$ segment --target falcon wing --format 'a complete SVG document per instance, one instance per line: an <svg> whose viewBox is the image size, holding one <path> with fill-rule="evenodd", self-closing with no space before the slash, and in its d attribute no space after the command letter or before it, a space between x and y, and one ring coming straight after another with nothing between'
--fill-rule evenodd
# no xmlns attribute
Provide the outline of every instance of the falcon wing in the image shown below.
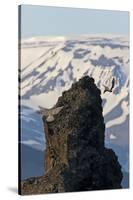
<svg viewBox="0 0 133 200"><path fill-rule="evenodd" d="M40 106L39 105L40 111L40 113L45 116L48 116L49 114L49 113L48 109L44 108Z"/></svg>
<svg viewBox="0 0 133 200"><path fill-rule="evenodd" d="M58 114L63 108L65 106L60 106L62 107L58 107L51 110L52 113L50 114L54 115Z"/></svg>
<svg viewBox="0 0 133 200"><path fill-rule="evenodd" d="M108 92L109 88L109 87L103 84L103 85L106 91L107 90Z"/></svg>
<svg viewBox="0 0 133 200"><path fill-rule="evenodd" d="M115 78L113 78L112 82L111 91L114 87L115 83Z"/></svg>
<svg viewBox="0 0 133 200"><path fill-rule="evenodd" d="M110 91L107 85L106 87L103 83L102 85L104 86L104 89L103 93L108 92Z"/></svg>

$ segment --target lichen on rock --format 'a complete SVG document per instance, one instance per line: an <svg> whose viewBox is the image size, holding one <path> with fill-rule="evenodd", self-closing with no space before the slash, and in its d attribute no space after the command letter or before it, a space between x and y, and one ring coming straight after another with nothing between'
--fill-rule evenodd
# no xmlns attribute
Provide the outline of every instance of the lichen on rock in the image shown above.
<svg viewBox="0 0 133 200"><path fill-rule="evenodd" d="M45 131L46 142L45 161L44 167L45 169L45 176L30 178L21 183L21 194L39 194L43 193L66 192L87 191L91 190L114 189L121 188L122 174L120 165L118 159L113 150L105 148L104 141L105 126L102 111L102 100L100 95L101 93L94 83L94 79L87 76L85 76L75 83L72 86L68 91L63 92L62 96L59 98L54 108L63 107L59 113L54 116L54 120L48 123L45 116L43 116L43 120Z"/></svg>

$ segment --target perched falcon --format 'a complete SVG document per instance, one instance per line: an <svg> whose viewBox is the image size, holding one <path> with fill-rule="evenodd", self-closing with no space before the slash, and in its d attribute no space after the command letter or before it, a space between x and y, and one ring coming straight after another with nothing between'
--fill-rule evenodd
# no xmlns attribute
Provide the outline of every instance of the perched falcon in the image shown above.
<svg viewBox="0 0 133 200"><path fill-rule="evenodd" d="M63 106L55 108L49 109L44 108L40 106L39 105L40 111L40 113L46 117L46 121L49 122L50 122L54 121L55 117L54 119L54 115L57 115L63 108Z"/></svg>

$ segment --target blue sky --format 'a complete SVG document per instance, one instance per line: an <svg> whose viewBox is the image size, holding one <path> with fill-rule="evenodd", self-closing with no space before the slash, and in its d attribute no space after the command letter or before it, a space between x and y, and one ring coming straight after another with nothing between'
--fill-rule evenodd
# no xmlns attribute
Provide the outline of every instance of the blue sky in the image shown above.
<svg viewBox="0 0 133 200"><path fill-rule="evenodd" d="M44 6L26 5L22 5L21 8L21 32L22 38L27 37L42 36L46 35L47 36L64 35L68 35L91 34L117 34L128 35L129 33L129 12L125 11L94 10L90 9L72 8L50 7Z"/></svg>

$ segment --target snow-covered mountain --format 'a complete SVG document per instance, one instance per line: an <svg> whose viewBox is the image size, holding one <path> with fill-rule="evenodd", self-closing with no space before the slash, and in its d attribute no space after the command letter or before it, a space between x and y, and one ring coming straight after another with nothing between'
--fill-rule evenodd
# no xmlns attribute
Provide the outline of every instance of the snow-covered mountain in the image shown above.
<svg viewBox="0 0 133 200"><path fill-rule="evenodd" d="M73 83L83 76L88 75L93 77L97 86L101 89L101 94L103 101L103 113L106 125L106 145L113 148L113 146L117 154L124 151L123 155L124 159L121 159L121 155L119 156L124 170L128 172L128 156L129 134L129 123L128 125L129 117L129 42L127 37L123 36L101 35L81 35L83 36L69 37L40 37L24 39L21 42L21 62L20 75L21 85L20 83L21 91L22 119L24 126L22 132L23 138L26 137L29 139L21 139L24 144L32 143L35 148L40 147L41 140L36 140L35 137L39 139L39 133L34 131L44 132L40 124L41 130L36 127L31 134L30 139L27 135L29 134L27 128L31 128L30 123L36 124L34 120L38 120L39 125L41 118L34 112L38 110L38 106L49 108L53 106L63 91L69 89ZM115 79L115 85L112 93L103 93L104 89L104 84L110 88L113 76Z"/></svg>

